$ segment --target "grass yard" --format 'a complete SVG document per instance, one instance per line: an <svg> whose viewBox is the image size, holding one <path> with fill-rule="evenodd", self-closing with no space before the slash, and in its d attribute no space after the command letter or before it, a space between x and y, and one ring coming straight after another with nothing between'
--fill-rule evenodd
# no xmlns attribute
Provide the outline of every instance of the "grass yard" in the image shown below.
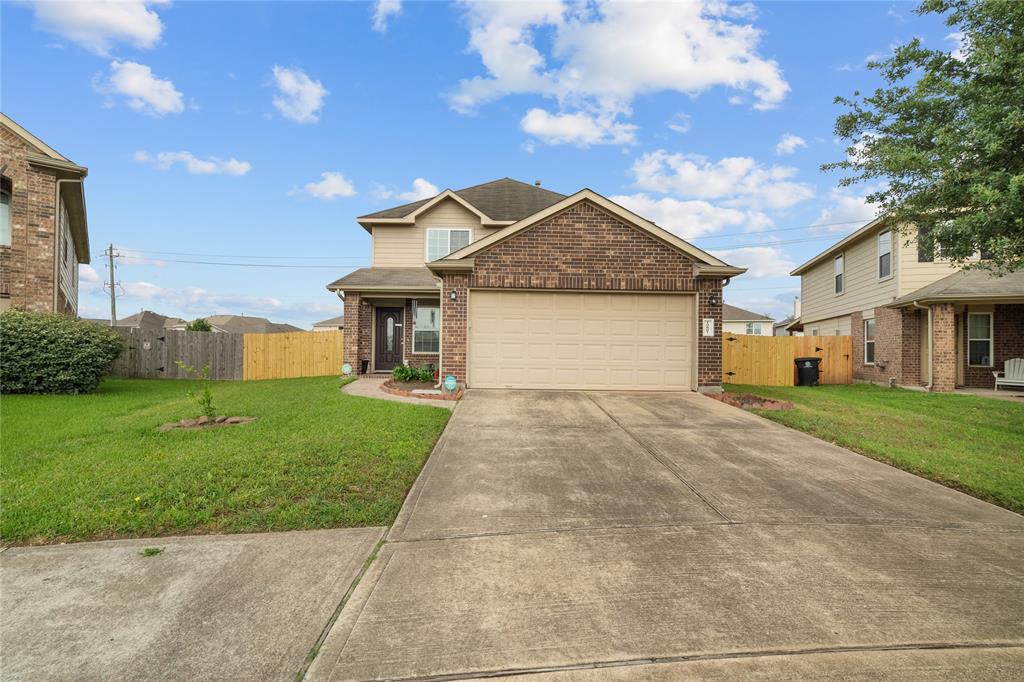
<svg viewBox="0 0 1024 682"><path fill-rule="evenodd" d="M729 392L747 392L794 402L795 409L787 411L755 411L767 418L1018 512L1024 512L1024 406L1005 401L966 395L938 394L887 388L869 384L855 384L843 386L796 387L726 386Z"/></svg>
<svg viewBox="0 0 1024 682"><path fill-rule="evenodd" d="M256 423L203 430L156 431L160 424L198 415L196 404L185 396L193 381L107 379L96 394L72 396L5 395L0 400L0 473L2 477L0 533L3 544L28 544L174 534L267 531L390 524L451 414L446 409L355 397L341 393L337 377L251 382L214 382L214 401L220 414L258 417Z"/></svg>

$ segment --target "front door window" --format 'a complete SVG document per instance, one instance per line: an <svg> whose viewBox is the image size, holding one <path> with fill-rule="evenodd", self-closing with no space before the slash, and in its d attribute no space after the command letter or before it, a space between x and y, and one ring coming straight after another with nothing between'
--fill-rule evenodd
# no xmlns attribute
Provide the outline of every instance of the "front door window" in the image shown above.
<svg viewBox="0 0 1024 682"><path fill-rule="evenodd" d="M387 308L376 308L376 316L374 354L374 369L380 371L389 371L403 362L403 309L399 307Z"/></svg>

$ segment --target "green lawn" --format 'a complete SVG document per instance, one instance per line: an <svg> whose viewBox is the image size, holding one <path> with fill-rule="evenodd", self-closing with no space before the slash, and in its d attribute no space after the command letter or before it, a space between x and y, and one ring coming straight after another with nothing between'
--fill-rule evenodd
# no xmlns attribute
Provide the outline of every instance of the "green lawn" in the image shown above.
<svg viewBox="0 0 1024 682"><path fill-rule="evenodd" d="M1 535L4 545L192 533L269 531L390 524L450 415L446 409L354 397L340 392L338 377L253 382L216 382L213 387L216 407L221 414L258 417L256 423L205 430L156 431L159 424L197 415L197 407L185 395L192 381L107 379L96 394L73 396L4 395L0 400Z"/></svg>
<svg viewBox="0 0 1024 682"><path fill-rule="evenodd" d="M843 386L796 387L726 386L729 392L746 392L793 402L796 407L789 411L756 411L762 416L1018 512L1024 512L1024 406L1005 401L966 395L935 394L866 384Z"/></svg>

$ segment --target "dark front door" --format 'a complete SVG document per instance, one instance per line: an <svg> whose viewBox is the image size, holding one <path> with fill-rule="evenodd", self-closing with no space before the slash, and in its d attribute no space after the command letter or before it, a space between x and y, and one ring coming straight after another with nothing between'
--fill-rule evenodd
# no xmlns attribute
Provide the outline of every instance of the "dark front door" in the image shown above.
<svg viewBox="0 0 1024 682"><path fill-rule="evenodd" d="M375 354L375 371L389 371L402 362L403 356L403 328L402 324L403 308L376 308Z"/></svg>

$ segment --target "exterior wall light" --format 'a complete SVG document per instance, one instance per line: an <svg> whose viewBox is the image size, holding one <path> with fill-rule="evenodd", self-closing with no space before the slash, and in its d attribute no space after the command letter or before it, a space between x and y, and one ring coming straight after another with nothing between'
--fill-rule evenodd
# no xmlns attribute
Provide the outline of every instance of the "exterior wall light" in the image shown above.
<svg viewBox="0 0 1024 682"><path fill-rule="evenodd" d="M457 294L456 290L452 290L450 293L450 299L454 301L455 300L457 299Z"/></svg>

